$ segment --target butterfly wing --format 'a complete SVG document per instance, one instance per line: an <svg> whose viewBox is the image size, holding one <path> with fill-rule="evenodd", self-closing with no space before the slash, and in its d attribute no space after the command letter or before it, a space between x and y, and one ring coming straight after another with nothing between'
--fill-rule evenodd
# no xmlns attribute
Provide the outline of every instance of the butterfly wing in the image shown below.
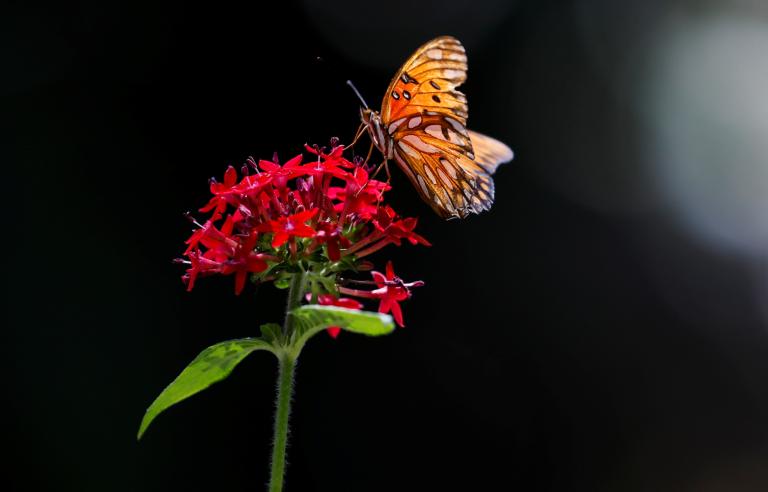
<svg viewBox="0 0 768 492"><path fill-rule="evenodd" d="M445 36L434 39L422 46L407 60L391 83L382 103L381 119L393 141L393 156L423 198L442 218L463 217L489 209L493 202L494 186L491 176L500 163L510 161L513 153L506 145L494 139L466 129L468 110L466 96L455 88L466 80L467 60L463 45L453 37ZM476 157L474 145L478 145L481 154Z"/></svg>
<svg viewBox="0 0 768 492"><path fill-rule="evenodd" d="M493 138L468 129L467 131L471 141L473 151L475 156L474 160L481 165L486 172L493 174L499 165L511 161L514 156L513 151L505 144Z"/></svg>
<svg viewBox="0 0 768 492"><path fill-rule="evenodd" d="M419 47L409 59L405 62L391 82L381 105L381 115L384 122L393 122L406 115L421 111L436 111L446 114L451 114L461 125L466 126L466 119L468 115L466 96L455 88L467 80L467 59L464 48L458 40L450 36L443 36L434 39Z"/></svg>
<svg viewBox="0 0 768 492"><path fill-rule="evenodd" d="M438 215L444 218L464 218L471 213L477 213L489 209L493 202L494 194L494 184L492 179L482 166L468 157L458 144L447 144L439 138L411 133L399 138L395 136L395 143L394 157L399 166L406 174L424 201L428 203Z"/></svg>

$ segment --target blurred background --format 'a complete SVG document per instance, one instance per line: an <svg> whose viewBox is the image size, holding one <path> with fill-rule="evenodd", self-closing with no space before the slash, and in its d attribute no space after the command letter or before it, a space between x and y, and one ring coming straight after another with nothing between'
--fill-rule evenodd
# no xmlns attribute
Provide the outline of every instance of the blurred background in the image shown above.
<svg viewBox="0 0 768 492"><path fill-rule="evenodd" d="M469 56L470 127L503 140L516 151L516 160L498 170L494 210L462 222L438 220L396 169L391 200L400 212L421 217L420 230L435 246L387 249L374 258L381 265L391 257L402 276L427 282L404 307L407 327L384 339L318 336L307 346L298 369L286 491L499 490L552 491L768 491L768 10L765 1L459 0L439 2L308 0L298 2L188 5L180 2L76 2L46 7L14 2L0 18L2 137L6 216L2 344L6 369L4 448L13 456L3 462L8 490L136 491L261 490L267 481L275 365L264 353L248 358L228 380L162 414L139 444L134 436L146 406L201 349L217 341L256 334L259 323L281 320L284 293L252 286L235 298L231 278L207 278L188 294L171 259L180 255L191 227L181 214L207 202L207 179L253 157L292 157L305 142L325 144L332 135L349 142L358 124L358 101L343 82L352 78L369 102L377 105L395 71L417 46L436 35L452 34L464 42Z"/></svg>

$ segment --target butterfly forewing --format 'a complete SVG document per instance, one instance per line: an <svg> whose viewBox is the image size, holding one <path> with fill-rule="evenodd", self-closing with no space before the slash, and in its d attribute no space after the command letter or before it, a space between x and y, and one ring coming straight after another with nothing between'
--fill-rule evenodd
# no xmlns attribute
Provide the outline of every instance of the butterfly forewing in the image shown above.
<svg viewBox="0 0 768 492"><path fill-rule="evenodd" d="M458 40L449 36L442 36L422 45L403 65L391 83L383 99L381 115L384 121L394 121L401 117L421 110L451 113L465 127L468 114L466 96L455 88L466 80L467 66L467 59L464 48Z"/></svg>

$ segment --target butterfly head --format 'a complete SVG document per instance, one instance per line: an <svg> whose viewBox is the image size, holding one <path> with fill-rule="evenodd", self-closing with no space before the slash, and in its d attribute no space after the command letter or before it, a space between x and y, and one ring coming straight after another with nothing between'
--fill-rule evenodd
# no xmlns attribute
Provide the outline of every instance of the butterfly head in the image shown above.
<svg viewBox="0 0 768 492"><path fill-rule="evenodd" d="M373 143L387 158L391 158L388 151L388 143L390 139L386 137L390 136L385 132L379 112L371 110L368 108L361 108L361 120L366 127Z"/></svg>

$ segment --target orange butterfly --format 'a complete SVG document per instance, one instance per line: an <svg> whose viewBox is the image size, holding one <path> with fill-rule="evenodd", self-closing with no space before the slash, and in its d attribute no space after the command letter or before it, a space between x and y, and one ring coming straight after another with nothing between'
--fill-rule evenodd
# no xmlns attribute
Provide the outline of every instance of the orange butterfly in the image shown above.
<svg viewBox="0 0 768 492"><path fill-rule="evenodd" d="M499 140L466 129L468 110L466 96L455 88L466 80L467 60L464 48L458 40L449 36L442 36L428 42L416 50L400 69L390 84L383 101L380 114L366 107L361 109L361 117L373 143L383 155L386 162L393 158L408 177L423 199L443 218L462 218L491 208L494 196L494 184L491 176L499 165L512 160L514 152Z"/></svg>

